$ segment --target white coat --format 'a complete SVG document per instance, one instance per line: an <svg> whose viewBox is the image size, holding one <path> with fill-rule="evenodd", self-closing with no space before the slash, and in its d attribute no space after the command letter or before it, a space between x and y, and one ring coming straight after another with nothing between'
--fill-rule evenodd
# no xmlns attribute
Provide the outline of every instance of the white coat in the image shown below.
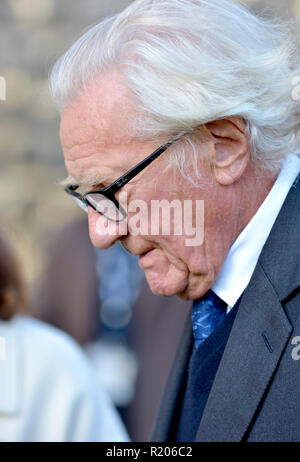
<svg viewBox="0 0 300 462"><path fill-rule="evenodd" d="M37 442L106 441L128 441L128 436L119 416L104 391L100 388L93 370L81 349L68 335L51 326L29 317L18 315L10 321L0 321L0 441L5 442L33 441Z"/></svg>

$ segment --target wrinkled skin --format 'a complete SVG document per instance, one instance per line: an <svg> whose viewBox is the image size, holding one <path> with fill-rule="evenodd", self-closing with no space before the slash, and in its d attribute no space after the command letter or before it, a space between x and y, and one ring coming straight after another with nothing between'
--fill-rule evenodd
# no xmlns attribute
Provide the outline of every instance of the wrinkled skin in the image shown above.
<svg viewBox="0 0 300 462"><path fill-rule="evenodd" d="M201 246L189 247L185 245L186 236L143 235L135 236L131 234L129 225L127 234L105 235L97 233L100 219L102 228L114 226L92 209L88 213L90 238L97 248L108 248L120 239L123 246L133 255L142 255L140 262L152 291L156 294L168 296L175 294L184 299L197 299L209 289L216 278L232 243L254 214L270 190L275 179L252 167L244 121L235 117L202 126L195 135L199 157L199 169L205 186L198 188L179 175L175 178L173 169L165 170L166 157L172 153L172 146L121 190L128 194L128 200L141 199L149 203L154 199L181 200L188 199L204 201L205 213L205 230L204 241ZM106 186L143 159L167 139L143 141L134 136L131 123L137 115L135 99L123 83L121 73L112 69L100 76L73 102L65 106L62 116L60 132L66 167L69 173L79 183L86 186L91 183L90 178L97 176L94 186Z"/></svg>

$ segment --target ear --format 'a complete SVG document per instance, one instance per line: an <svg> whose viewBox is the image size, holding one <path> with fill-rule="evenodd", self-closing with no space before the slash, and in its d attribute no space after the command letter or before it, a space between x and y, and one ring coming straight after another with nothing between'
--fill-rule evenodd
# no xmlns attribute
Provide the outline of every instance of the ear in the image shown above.
<svg viewBox="0 0 300 462"><path fill-rule="evenodd" d="M217 182L222 185L230 185L237 181L243 174L250 161L250 151L245 122L240 117L230 117L212 122L205 125L206 129L210 132L210 138L213 143L213 148L211 152L214 174Z"/></svg>

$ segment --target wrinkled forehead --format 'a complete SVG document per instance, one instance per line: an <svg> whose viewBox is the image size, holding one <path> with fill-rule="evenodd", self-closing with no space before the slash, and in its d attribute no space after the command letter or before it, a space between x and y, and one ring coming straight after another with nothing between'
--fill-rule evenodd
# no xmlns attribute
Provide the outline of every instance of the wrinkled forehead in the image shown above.
<svg viewBox="0 0 300 462"><path fill-rule="evenodd" d="M118 71L113 69L106 71L89 84L79 97L72 102L66 105L62 113L60 132L61 141L63 148L69 150L76 146L81 146L88 143L92 140L97 140L97 144L119 144L120 140L125 141L131 136L132 131L132 123L136 114L136 107L134 99L130 91L123 82L122 74Z"/></svg>

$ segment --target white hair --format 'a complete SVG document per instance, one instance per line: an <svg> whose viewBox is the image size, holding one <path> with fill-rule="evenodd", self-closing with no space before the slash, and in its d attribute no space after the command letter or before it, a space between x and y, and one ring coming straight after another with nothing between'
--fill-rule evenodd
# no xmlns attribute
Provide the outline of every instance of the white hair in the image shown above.
<svg viewBox="0 0 300 462"><path fill-rule="evenodd" d="M53 98L60 107L75 99L100 72L112 66L118 66L123 72L128 86L135 95L140 112L148 121L139 125L139 130L144 137L189 132L206 123L230 116L239 116L245 120L249 136L252 157L259 165L271 171L279 171L287 155L294 153L299 154L300 106L292 97L292 78L300 74L300 66L295 39L290 23L258 17L242 6L227 0L136 0L122 12L97 24L82 36L59 60L54 66L51 77L51 87ZM181 149L177 149L172 161L177 165L184 176L191 177L185 170L184 142ZM196 163L197 149L192 137L186 136L185 141L194 153L194 165L198 177Z"/></svg>

